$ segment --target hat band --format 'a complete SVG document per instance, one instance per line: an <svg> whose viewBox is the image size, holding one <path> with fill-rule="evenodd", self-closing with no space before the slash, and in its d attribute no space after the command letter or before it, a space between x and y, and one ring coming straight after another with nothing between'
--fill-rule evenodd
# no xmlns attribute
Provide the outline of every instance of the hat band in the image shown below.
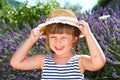
<svg viewBox="0 0 120 80"><path fill-rule="evenodd" d="M53 21L68 21L77 22L78 20L76 18L63 16L57 16L59 17L48 18L47 17L46 22Z"/></svg>

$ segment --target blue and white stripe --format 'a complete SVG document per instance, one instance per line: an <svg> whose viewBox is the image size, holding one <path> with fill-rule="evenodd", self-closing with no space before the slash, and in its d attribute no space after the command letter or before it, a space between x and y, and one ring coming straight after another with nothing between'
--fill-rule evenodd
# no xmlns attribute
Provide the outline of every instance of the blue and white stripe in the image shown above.
<svg viewBox="0 0 120 80"><path fill-rule="evenodd" d="M42 75L42 79L40 80L84 80L84 75L80 73L78 61L78 56L80 55L75 54L71 59L71 60L64 65L59 65L55 63L52 59L52 54L47 54L46 57L45 61Z"/></svg>

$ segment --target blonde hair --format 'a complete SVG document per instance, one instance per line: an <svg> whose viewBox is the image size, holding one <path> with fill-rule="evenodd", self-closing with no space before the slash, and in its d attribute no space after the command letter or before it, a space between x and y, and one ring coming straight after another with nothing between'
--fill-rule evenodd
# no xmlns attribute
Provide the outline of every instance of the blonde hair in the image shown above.
<svg viewBox="0 0 120 80"><path fill-rule="evenodd" d="M46 32L45 30L46 38L46 48L48 52L51 51L50 47L49 49L48 38L49 34L64 34L62 33L68 34L73 36L73 38L77 37L78 38L74 44L73 42L73 46L72 46L75 52L78 52L78 41L80 34L80 30L76 27L66 24L58 23L54 23L52 24L51 24L47 26L46 27ZM52 51L52 52L53 52L54 51Z"/></svg>

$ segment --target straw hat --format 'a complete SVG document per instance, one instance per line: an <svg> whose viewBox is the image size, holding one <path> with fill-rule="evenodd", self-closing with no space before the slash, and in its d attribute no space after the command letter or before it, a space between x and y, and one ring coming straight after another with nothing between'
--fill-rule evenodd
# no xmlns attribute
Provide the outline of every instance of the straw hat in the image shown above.
<svg viewBox="0 0 120 80"><path fill-rule="evenodd" d="M46 23L39 24L38 27L37 26L34 30L34 34L37 35L38 35L40 31L45 31L47 25L54 23L58 23L67 24L74 26L78 28L79 26L75 23L79 21L78 20L75 14L73 14L75 13L70 10L66 9L57 9L53 11L48 15L48 17L45 22ZM81 34L80 37L83 37Z"/></svg>

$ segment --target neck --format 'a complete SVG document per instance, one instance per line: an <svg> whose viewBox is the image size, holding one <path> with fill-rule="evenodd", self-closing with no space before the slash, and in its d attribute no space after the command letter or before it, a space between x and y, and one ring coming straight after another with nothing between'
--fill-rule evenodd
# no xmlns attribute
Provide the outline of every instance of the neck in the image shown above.
<svg viewBox="0 0 120 80"><path fill-rule="evenodd" d="M67 63L73 56L73 54L71 53L65 53L61 55L57 54L53 54L52 58L55 63L58 64L62 64L62 65Z"/></svg>
<svg viewBox="0 0 120 80"><path fill-rule="evenodd" d="M74 55L71 53L58 54L54 53L56 54L53 54L53 57L60 58L70 57Z"/></svg>

